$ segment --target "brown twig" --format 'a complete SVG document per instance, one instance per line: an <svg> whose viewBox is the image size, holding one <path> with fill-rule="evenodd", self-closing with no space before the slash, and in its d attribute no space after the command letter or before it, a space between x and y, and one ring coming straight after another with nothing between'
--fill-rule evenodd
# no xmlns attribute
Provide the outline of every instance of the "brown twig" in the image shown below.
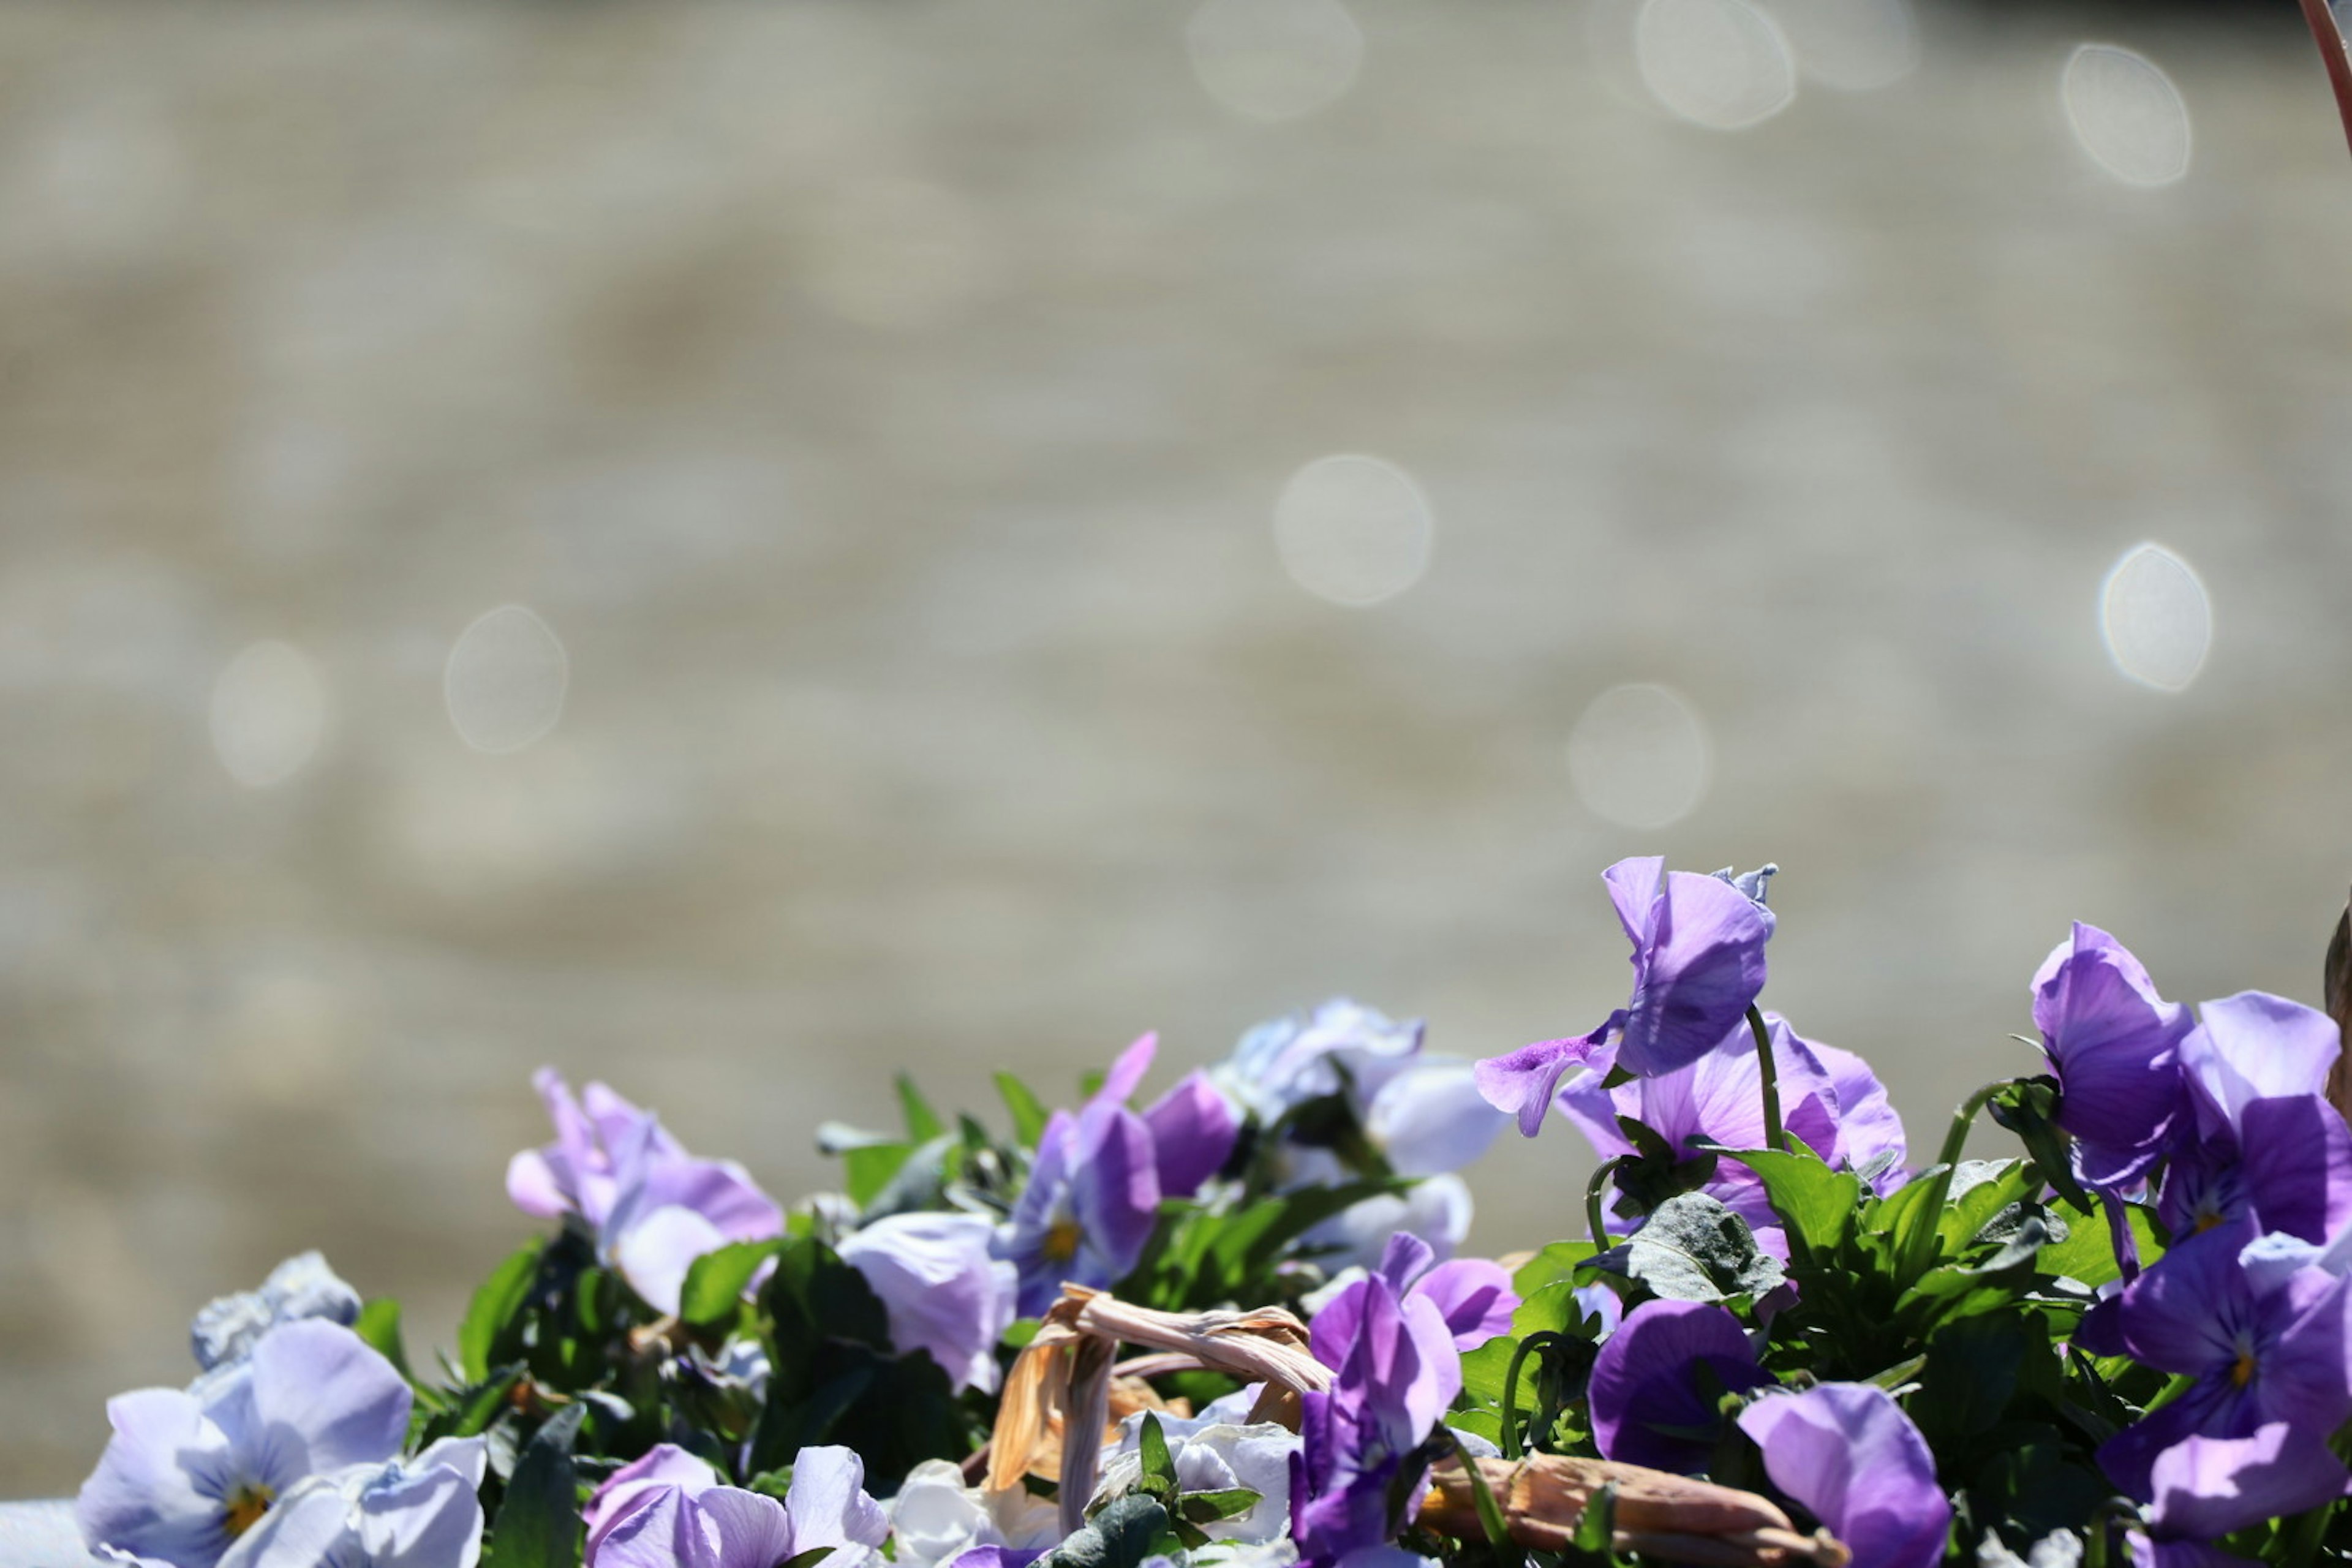
<svg viewBox="0 0 2352 1568"><path fill-rule="evenodd" d="M2305 18L2318 47L2347 136L2347 147L2352 147L2352 58L2347 58L2346 38L2326 0L2299 0Z"/></svg>

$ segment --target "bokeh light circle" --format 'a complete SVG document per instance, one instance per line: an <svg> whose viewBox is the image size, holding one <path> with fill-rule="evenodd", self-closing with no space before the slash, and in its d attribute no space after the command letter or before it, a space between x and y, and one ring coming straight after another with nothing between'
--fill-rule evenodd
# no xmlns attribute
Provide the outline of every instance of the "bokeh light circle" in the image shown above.
<svg viewBox="0 0 2352 1568"><path fill-rule="evenodd" d="M1636 829L1659 829L1686 817L1704 799L1711 778L1712 748L1704 720L1689 700L1670 687L1651 682L1616 686L1596 697L1575 724L1566 745L1570 779L1578 797L1592 812L1615 825Z"/></svg>
<svg viewBox="0 0 2352 1568"><path fill-rule="evenodd" d="M299 649L282 641L266 640L247 647L224 668L211 689L208 727L215 751L225 770L239 784L253 788L269 788L297 774L318 752L325 736L328 719L328 690L314 663Z"/></svg>
<svg viewBox="0 0 2352 1568"><path fill-rule="evenodd" d="M2086 42L2069 57L2062 77L2061 98L2069 124L2080 146L2103 171L2122 183L2143 187L2165 186L2184 177L2189 166L2192 136L2186 101L2168 76L2146 57L2117 46Z"/></svg>
<svg viewBox="0 0 2352 1568"><path fill-rule="evenodd" d="M497 754L519 751L549 732L559 719L568 686L570 663L563 644L540 616L524 605L508 605L490 610L476 619L454 643L445 666L444 690L448 715L460 738L476 750Z"/></svg>
<svg viewBox="0 0 2352 1568"><path fill-rule="evenodd" d="M1223 108L1244 118L1266 122L1297 119L1319 110L1344 94L1355 79L1365 51L1364 34L1340 0L1204 0L1187 23L1186 40L1194 71L1204 90Z"/></svg>
<svg viewBox="0 0 2352 1568"><path fill-rule="evenodd" d="M1372 456L1344 454L1321 458L1301 468L1286 485L1275 509L1274 530L1282 564L1294 581L1311 594L1337 604L1364 608L1394 597L1417 583L1427 569L1433 545L1434 520L1427 501L1411 478L1395 465Z"/></svg>
<svg viewBox="0 0 2352 1568"><path fill-rule="evenodd" d="M1636 61L1643 83L1656 100L1675 116L1710 129L1734 132L1756 125L1784 110L1796 95L1796 64L1785 35L1769 14L1744 0L1644 0L1633 24Z"/></svg>
<svg viewBox="0 0 2352 1568"><path fill-rule="evenodd" d="M2176 552L2150 542L2127 550L2108 572L2102 584L2099 614L2103 638L2116 668L2131 680L2162 692L2184 691L2200 673L2211 647L2212 617L2210 595L2196 571Z"/></svg>

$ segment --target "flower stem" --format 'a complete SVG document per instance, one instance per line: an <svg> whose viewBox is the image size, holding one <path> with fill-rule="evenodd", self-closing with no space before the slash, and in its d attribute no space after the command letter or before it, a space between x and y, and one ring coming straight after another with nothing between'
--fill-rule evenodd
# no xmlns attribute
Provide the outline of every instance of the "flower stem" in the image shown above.
<svg viewBox="0 0 2352 1568"><path fill-rule="evenodd" d="M1766 1149L1785 1152L1786 1146L1774 1058L1768 1027L1759 1007L1752 1003L1748 1009L1747 1019L1756 1042L1759 1070Z"/></svg>
<svg viewBox="0 0 2352 1568"><path fill-rule="evenodd" d="M2346 39L2333 15L2327 0L2301 0L2302 12L2319 49L2346 132L2348 144L2352 144L2352 59L2347 59Z"/></svg>
<svg viewBox="0 0 2352 1568"><path fill-rule="evenodd" d="M1586 1210L1592 1241L1596 1247L1605 1250L1611 1243L1605 1222L1604 1194L1608 1182L1626 1156L1619 1155L1603 1161L1595 1170L1589 1183L1586 1197Z"/></svg>
<svg viewBox="0 0 2352 1568"><path fill-rule="evenodd" d="M1975 1119L1990 1098L2010 1080L2000 1080L1979 1088L1957 1108L1941 1149L1931 1180L1933 1184L1918 1225L1904 1258L1901 1278L1906 1285L1923 1275L1933 1258L1938 1216L1948 1197L1953 1175Z"/></svg>

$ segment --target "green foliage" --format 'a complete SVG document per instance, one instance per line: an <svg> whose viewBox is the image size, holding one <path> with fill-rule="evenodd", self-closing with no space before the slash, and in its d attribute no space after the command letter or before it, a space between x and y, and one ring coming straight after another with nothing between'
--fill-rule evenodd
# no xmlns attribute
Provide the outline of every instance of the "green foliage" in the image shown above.
<svg viewBox="0 0 2352 1568"><path fill-rule="evenodd" d="M1760 1251L1747 1223L1715 1198L1700 1193L1684 1193L1664 1202L1631 1239L1597 1257L1596 1266L1622 1276L1660 1298L1706 1302L1753 1300L1780 1284L1786 1273L1779 1260Z"/></svg>
<svg viewBox="0 0 2352 1568"><path fill-rule="evenodd" d="M524 1448L509 1482L482 1557L483 1568L580 1568L583 1528L572 1449L586 1414L586 1406L572 1404L544 1423Z"/></svg>

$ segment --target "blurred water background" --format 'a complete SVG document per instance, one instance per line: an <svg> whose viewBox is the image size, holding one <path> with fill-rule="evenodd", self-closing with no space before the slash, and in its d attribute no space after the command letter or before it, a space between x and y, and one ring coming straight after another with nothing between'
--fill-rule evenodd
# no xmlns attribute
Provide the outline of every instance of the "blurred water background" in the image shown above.
<svg viewBox="0 0 2352 1568"><path fill-rule="evenodd" d="M2352 404L2345 378L2352 169L2294 7L1907 9L1901 0L1266 0L116 5L18 0L0 15L0 1496L68 1490L97 1454L108 1393L184 1377L187 1314L305 1246L410 1308L412 1345L446 1342L470 1283L529 1232L500 1190L509 1152L544 1136L530 1068L604 1077L788 1197L824 1183L818 1120L885 1121L892 1068L977 1107L998 1064L1059 1089L1147 1026L1174 1066L1220 1055L1249 1022L1339 991L1430 1023L1433 1048L1483 1055L1592 1025L1624 992L1624 950L1595 875L1622 854L1782 866L1770 1005L1879 1064L1922 1143L1975 1082L2027 1067L2025 982L2076 915L2114 928L2186 999L2261 985L2315 1001L2321 944L2351 875ZM1489 1248L1568 1234L1589 1156L1562 1128L1474 1172Z"/></svg>

